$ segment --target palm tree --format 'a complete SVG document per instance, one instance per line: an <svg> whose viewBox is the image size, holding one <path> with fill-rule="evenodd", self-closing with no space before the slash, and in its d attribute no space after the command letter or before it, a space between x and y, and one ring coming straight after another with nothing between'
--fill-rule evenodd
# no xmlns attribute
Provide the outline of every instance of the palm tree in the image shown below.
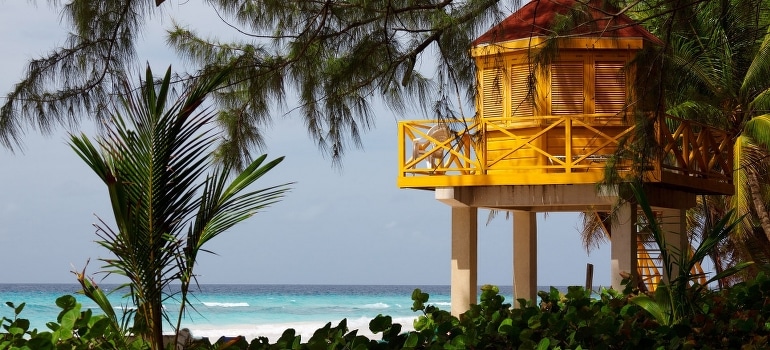
<svg viewBox="0 0 770 350"><path fill-rule="evenodd" d="M92 143L86 135L71 136L71 146L105 184L109 193L116 227L111 227L102 220L96 225L100 244L111 252L114 257L104 259L106 272L124 276L127 281L122 287L127 288L135 307L133 333L142 337L155 349L163 349L163 323L169 319L162 306L168 298L178 298L181 302L177 328L184 314L191 283L195 281L194 267L198 254L204 250L205 244L234 225L250 217L263 208L278 201L288 189L286 184L255 190L247 188L282 161L283 157L267 162L265 154L252 162L242 171L237 173L227 164L214 167L212 150L219 134L211 124L216 114L202 106L206 98L226 81L228 70L198 79L173 102L170 96L171 68L157 85L148 67L143 86L134 92L127 84L118 109L113 112L105 136ZM171 292L170 285L173 281L182 285L178 293ZM111 307L96 295L101 308ZM92 296L93 289L87 288L86 295Z"/></svg>
<svg viewBox="0 0 770 350"><path fill-rule="evenodd" d="M770 247L770 214L768 208L770 193L767 188L770 153L770 31L770 2L763 0L738 0L682 2L662 0L655 3L619 1L617 6L665 42L658 52L637 59L651 61L665 73L652 79L645 75L638 75L636 90L647 95L640 97L654 110L660 110L661 105L668 114L729 130L734 136L734 174L735 194L727 198L699 197L697 206L688 213L689 232L694 241L702 241L715 220L731 210L744 219L728 240L717 246L711 257L718 273L740 261L769 261L770 249L758 249ZM582 237L586 250L596 246L606 237L602 221L609 219L607 214L584 213ZM637 136L636 141L647 142L653 138Z"/></svg>
<svg viewBox="0 0 770 350"><path fill-rule="evenodd" d="M727 200L711 200L703 197L701 209L704 214L734 210L743 220L741 228L734 231L731 240L722 248L732 248L721 257L716 257L715 263L731 264L738 260L766 260L770 253L748 248L767 247L770 240L770 214L767 210L768 158L770 154L770 48L770 3L761 0L749 1L698 2L688 13L685 25L678 26L671 37L667 61L678 80L668 82L668 113L684 118L700 120L730 130L734 136L734 174L735 194ZM706 232L712 220L694 221L693 233ZM730 265L720 265L717 269L724 269Z"/></svg>

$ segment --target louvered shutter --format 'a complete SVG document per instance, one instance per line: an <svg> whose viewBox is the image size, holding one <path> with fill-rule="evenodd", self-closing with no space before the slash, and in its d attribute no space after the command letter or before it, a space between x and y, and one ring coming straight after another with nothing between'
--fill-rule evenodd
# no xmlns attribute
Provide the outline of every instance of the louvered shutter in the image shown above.
<svg viewBox="0 0 770 350"><path fill-rule="evenodd" d="M571 61L569 62L558 62L553 64L551 70L551 115L584 114L584 65L582 61Z"/></svg>
<svg viewBox="0 0 770 350"><path fill-rule="evenodd" d="M605 113L612 114L616 114L622 111L626 102L626 81L624 69L624 62L616 61L597 61L595 64L595 112L601 114Z"/></svg>
<svg viewBox="0 0 770 350"><path fill-rule="evenodd" d="M502 88L504 84L502 80L503 77L499 68L495 68L491 69L486 69L482 71L481 93L482 103L482 117L503 117L503 103Z"/></svg>
<svg viewBox="0 0 770 350"><path fill-rule="evenodd" d="M534 87L530 86L530 65L513 65L511 68L511 116L534 116L534 111L533 100L532 96Z"/></svg>

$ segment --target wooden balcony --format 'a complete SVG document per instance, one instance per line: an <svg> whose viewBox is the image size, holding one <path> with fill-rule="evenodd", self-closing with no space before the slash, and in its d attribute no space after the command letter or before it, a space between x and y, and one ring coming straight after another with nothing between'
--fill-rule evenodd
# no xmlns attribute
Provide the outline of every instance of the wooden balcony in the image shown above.
<svg viewBox="0 0 770 350"><path fill-rule="evenodd" d="M462 186L577 184L597 183L604 179L608 162L612 162L619 175L629 175L633 165L626 159L615 159L616 150L633 136L635 127L612 115L584 115L538 116L510 118L483 118L474 122L442 124L435 120L403 121L399 123L399 172L397 183L401 188L427 188ZM661 116L654 119L655 136L661 149L645 168L644 181L684 190L692 193L715 194L732 194L732 140L725 131L670 116Z"/></svg>

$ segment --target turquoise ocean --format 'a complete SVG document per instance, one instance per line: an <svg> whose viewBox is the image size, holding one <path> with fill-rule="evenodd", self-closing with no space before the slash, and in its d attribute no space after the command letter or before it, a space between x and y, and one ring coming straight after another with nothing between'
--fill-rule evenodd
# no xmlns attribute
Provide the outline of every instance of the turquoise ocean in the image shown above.
<svg viewBox="0 0 770 350"><path fill-rule="evenodd" d="M182 327L190 329L194 337L206 337L216 339L220 336L245 335L249 340L263 335L274 341L286 329L293 328L306 339L317 329L329 322L336 326L343 318L347 320L349 329L359 329L359 334L372 335L368 330L368 323L379 314L388 315L403 325L405 330L412 329L412 321L421 314L412 311L411 294L416 287L431 295L429 303L447 311L451 308L449 286L383 285L266 285L208 284L200 286L200 290L195 292L189 314L182 322ZM74 296L83 307L93 309L94 313L100 313L95 304L76 292L81 288L75 284L0 284L0 317L14 318L14 311L4 303L11 302L18 306L23 302L25 307L19 317L29 319L33 328L44 331L46 322L55 321L60 310L54 303L59 296L70 294ZM109 295L116 309L126 303L119 292ZM512 301L512 286L500 286L500 291L508 303ZM164 305L169 311L178 309L178 303L173 300ZM110 290L115 286L100 286L105 290ZM548 290L548 286L539 290Z"/></svg>

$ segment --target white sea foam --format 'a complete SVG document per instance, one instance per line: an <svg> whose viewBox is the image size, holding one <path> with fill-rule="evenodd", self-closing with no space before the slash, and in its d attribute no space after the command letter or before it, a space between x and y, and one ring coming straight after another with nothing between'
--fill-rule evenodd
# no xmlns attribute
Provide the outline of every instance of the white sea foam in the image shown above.
<svg viewBox="0 0 770 350"><path fill-rule="evenodd" d="M122 311L126 310L127 311L132 311L137 309L136 307L118 306L113 306L114 311L115 310ZM97 306L93 306L95 307L89 307L89 309L93 309L97 310L100 308Z"/></svg>
<svg viewBox="0 0 770 350"><path fill-rule="evenodd" d="M320 322L302 322L248 325L249 324L239 325L218 326L209 324L207 325L192 325L186 326L195 338L207 337L212 343L223 336L229 337L244 336L248 342L259 337L267 337L272 344L282 335L285 330L292 328L295 330L296 334L301 336L301 341L306 342L313 334L317 330L325 326L327 322ZM374 335L369 329L369 323L372 319L363 317L356 319L348 319L347 324L349 331L358 330L357 334L365 336L371 339L377 340L381 339L381 334ZM402 332L410 331L414 330L413 323L415 317L397 317L393 319L393 323L398 323L402 325ZM332 326L338 325L339 321L333 322Z"/></svg>
<svg viewBox="0 0 770 350"><path fill-rule="evenodd" d="M248 307L249 305L248 303L244 302L235 302L231 303L223 302L202 302L205 306L210 307L227 307L225 308L234 307Z"/></svg>
<svg viewBox="0 0 770 350"><path fill-rule="evenodd" d="M376 309L385 309L390 307L388 304L380 302L376 302L378 303L366 304L362 306L363 308Z"/></svg>

